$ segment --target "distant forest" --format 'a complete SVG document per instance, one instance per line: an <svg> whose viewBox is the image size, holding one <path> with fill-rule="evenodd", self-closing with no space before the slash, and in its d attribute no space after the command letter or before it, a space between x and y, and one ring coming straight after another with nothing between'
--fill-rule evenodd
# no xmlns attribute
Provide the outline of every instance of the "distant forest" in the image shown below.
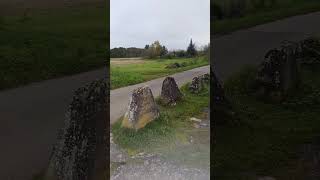
<svg viewBox="0 0 320 180"><path fill-rule="evenodd" d="M156 58L164 58L185 57L194 57L198 55L202 55L207 53L210 45L209 44L205 46L200 50L197 50L195 45L191 39L189 44L186 49L187 50L180 50L168 51L168 49L163 45L161 45L159 41L155 41L150 45L146 44L144 48L138 48L134 47L126 48L122 47L114 48L110 50L110 57L113 58L123 58L142 57L146 57L151 59Z"/></svg>
<svg viewBox="0 0 320 180"><path fill-rule="evenodd" d="M111 49L110 53L110 57L113 58L124 58L139 57L143 56L145 52L145 49L132 47L128 48L118 47L120 48L115 48Z"/></svg>

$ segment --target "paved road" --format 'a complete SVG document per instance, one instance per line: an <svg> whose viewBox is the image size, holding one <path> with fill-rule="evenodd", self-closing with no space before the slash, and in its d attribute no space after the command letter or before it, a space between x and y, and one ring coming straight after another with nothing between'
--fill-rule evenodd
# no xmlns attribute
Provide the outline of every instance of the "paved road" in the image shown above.
<svg viewBox="0 0 320 180"><path fill-rule="evenodd" d="M165 77L161 78L160 78L143 83L130 86L113 90L110 93L110 123L112 124L124 114L127 108L129 100L129 98L133 89L146 85L148 85L151 89L155 97L159 96L160 94L162 83L165 78ZM209 73L209 66L205 66L172 75L171 77L174 77L178 85L179 86L184 85L183 84L192 80L192 78L198 75Z"/></svg>
<svg viewBox="0 0 320 180"><path fill-rule="evenodd" d="M73 76L32 84L24 87L0 92L0 169L0 180L29 180L33 174L38 173L47 165L52 145L55 143L58 129L63 126L64 119L66 110L68 105L71 101L73 91L87 83L99 78L106 77L106 68Z"/></svg>
<svg viewBox="0 0 320 180"><path fill-rule="evenodd" d="M263 57L268 50L272 48L279 47L283 40L300 40L314 34L320 34L320 12L293 17L262 25L257 26L249 29L237 31L233 33L224 36L213 38L213 58L212 58L215 71L220 78L224 79L233 73L239 70L242 65L249 64L259 64L263 59Z"/></svg>

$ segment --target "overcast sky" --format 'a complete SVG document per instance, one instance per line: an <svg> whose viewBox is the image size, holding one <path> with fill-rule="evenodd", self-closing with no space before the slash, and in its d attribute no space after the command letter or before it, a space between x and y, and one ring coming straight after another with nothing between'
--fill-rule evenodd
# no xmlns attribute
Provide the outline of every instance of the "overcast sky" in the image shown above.
<svg viewBox="0 0 320 180"><path fill-rule="evenodd" d="M145 44L150 44L156 40L158 40L169 49L186 49L191 37L198 47L210 43L210 0L111 0L110 35L111 48L118 47L135 47L144 48Z"/></svg>

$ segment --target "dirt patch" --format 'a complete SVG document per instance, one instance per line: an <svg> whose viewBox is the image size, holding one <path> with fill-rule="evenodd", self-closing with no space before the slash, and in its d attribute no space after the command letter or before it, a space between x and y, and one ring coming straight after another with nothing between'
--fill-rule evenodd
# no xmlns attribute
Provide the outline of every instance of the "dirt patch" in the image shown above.
<svg viewBox="0 0 320 180"><path fill-rule="evenodd" d="M141 64L145 63L145 60L144 60L140 58L111 58L110 62L112 66L113 65L119 65L134 64Z"/></svg>

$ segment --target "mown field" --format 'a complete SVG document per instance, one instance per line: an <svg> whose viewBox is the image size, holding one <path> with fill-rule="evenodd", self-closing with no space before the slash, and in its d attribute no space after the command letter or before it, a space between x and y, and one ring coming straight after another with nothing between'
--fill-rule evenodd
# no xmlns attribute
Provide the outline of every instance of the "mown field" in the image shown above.
<svg viewBox="0 0 320 180"><path fill-rule="evenodd" d="M229 14L242 14L242 17L229 17L219 20L211 20L211 28L213 28L214 34L223 34L231 32L237 30L251 27L256 25L263 24L269 22L296 15L305 14L313 12L320 11L320 1L316 0L274 0L275 4L271 6L269 2L273 0L265 0L265 6L253 6L252 1L260 2L264 0L216 0L215 2L221 9L223 13L232 16ZM232 2L236 2L236 5L232 6Z"/></svg>
<svg viewBox="0 0 320 180"><path fill-rule="evenodd" d="M78 73L106 66L107 62L107 43L109 40L108 34L109 7L102 1L87 2L83 4L70 2L65 5L57 3L51 7L44 7L35 1L35 8L22 8L18 2L16 7L8 6L8 8L12 8L12 12L0 13L0 89L12 88L34 82L64 76ZM34 2L30 1L31 5Z"/></svg>
<svg viewBox="0 0 320 180"><path fill-rule="evenodd" d="M111 80L111 89L114 89L135 84L139 83L160 77L191 69L209 64L208 58L204 57L200 57L196 58L188 58L166 59L161 59L155 60L143 59L125 60L125 64L123 60L111 60L111 74L110 72ZM170 69L165 67L168 65L173 63L178 63L180 64L184 63L185 65L184 67L174 68Z"/></svg>
<svg viewBox="0 0 320 180"><path fill-rule="evenodd" d="M301 79L302 84L297 92L284 103L279 104L265 103L256 99L254 96L250 95L247 84L253 81L256 72L254 67L247 67L228 79L225 83L225 89L228 96L234 104L236 112L238 113L240 120L240 124L225 126L219 126L215 127L215 136L217 145L213 150L215 175L217 179L224 180L255 180L260 176L269 176L284 180L304 180L312 174L312 171L319 172L318 166L313 166L315 155L314 158L311 152L318 153L318 148L305 151L305 145L315 144L319 146L320 121L320 95L319 64L312 67L303 66Z"/></svg>

